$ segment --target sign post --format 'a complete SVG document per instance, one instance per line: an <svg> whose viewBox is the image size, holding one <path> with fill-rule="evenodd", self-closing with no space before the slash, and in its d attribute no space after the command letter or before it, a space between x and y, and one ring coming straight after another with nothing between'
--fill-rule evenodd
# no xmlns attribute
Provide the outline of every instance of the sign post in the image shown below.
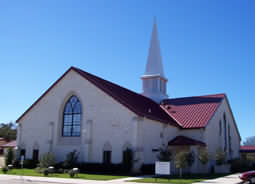
<svg viewBox="0 0 255 184"><path fill-rule="evenodd" d="M157 161L155 164L155 174L157 179L157 176L167 176L169 178L171 172L170 165L170 160L169 162L165 162Z"/></svg>

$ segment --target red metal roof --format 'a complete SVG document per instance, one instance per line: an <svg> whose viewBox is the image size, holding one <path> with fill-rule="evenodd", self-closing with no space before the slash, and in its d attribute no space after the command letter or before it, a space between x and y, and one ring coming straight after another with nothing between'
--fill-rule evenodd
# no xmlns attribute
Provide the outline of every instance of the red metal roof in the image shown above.
<svg viewBox="0 0 255 184"><path fill-rule="evenodd" d="M240 146L240 152L253 152L254 154L255 150L255 145L253 146Z"/></svg>
<svg viewBox="0 0 255 184"><path fill-rule="evenodd" d="M166 123L173 125L177 127L181 127L166 113L165 113L163 109L156 103L152 100L140 94L134 92L125 88L98 77L79 69L74 67L72 67L73 70L77 72L82 76L99 88L119 102L135 113L141 116L147 117L147 118Z"/></svg>
<svg viewBox="0 0 255 184"><path fill-rule="evenodd" d="M5 147L3 148L10 147L16 147L16 140L12 141L11 141L6 144L5 144L0 147Z"/></svg>
<svg viewBox="0 0 255 184"><path fill-rule="evenodd" d="M210 120L225 96L225 94L218 94L214 95L209 95L203 96L189 97L172 99L168 99L163 101L161 107L183 128L202 128L206 127L207 124L209 120Z"/></svg>
<svg viewBox="0 0 255 184"><path fill-rule="evenodd" d="M191 97L171 99L167 99L162 102L161 105L158 104L152 100L140 94L134 92L115 84L79 69L74 67L72 67L64 73L47 91L18 118L17 121L18 122L58 83L67 73L72 70L76 72L110 96L125 106L133 112L140 116L144 117L172 125L181 128L204 128L213 115L222 100L226 96L223 94L209 95L205 96Z"/></svg>
<svg viewBox="0 0 255 184"><path fill-rule="evenodd" d="M64 76L72 70L76 72L103 91L110 96L125 106L133 112L140 116L144 117L165 123L170 124L177 127L181 127L172 119L172 117L167 114L159 105L152 100L144 96L134 92L115 84L103 79L77 68L73 67L72 67L62 75L44 94L33 104L18 118L16 122L18 122L47 94Z"/></svg>
<svg viewBox="0 0 255 184"><path fill-rule="evenodd" d="M207 145L203 142L187 137L183 136L178 136L176 137L172 140L168 142L168 145L171 146L176 146L191 145L196 145L205 146Z"/></svg>

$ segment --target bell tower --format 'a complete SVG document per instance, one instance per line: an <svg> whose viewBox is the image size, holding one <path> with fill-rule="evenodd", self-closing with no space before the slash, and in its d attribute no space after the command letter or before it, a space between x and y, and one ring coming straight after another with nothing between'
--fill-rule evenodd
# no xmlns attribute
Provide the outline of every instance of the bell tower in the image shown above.
<svg viewBox="0 0 255 184"><path fill-rule="evenodd" d="M153 100L158 103L162 100L168 98L168 96L166 92L167 88L166 87L167 79L165 78L163 68L161 55L160 48L160 44L158 39L158 35L156 18L155 17L154 21L151 38L149 52L147 59L146 69L144 74L141 78L143 82L143 95Z"/></svg>

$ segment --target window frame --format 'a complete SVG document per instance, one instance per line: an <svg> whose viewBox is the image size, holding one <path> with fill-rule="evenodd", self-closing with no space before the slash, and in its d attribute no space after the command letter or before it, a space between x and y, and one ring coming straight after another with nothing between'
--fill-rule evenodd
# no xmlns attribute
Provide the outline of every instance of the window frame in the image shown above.
<svg viewBox="0 0 255 184"><path fill-rule="evenodd" d="M82 108L81 103L78 97L74 95L70 96L72 97L69 97L64 106L63 112L62 115L63 120L62 121L62 137L80 137L81 135L81 124L82 112ZM71 112L66 112L67 105L69 105L71 109ZM69 116L71 117L71 121L69 122L67 122L66 117L67 117ZM76 121L75 118L76 115L79 115L79 121ZM65 131L64 131L66 127L71 130L67 132ZM75 98L75 102L73 105L71 99ZM79 110L75 109L77 104L79 104ZM79 131L78 132L73 128L78 127L79 127ZM76 112L77 111L79 112Z"/></svg>

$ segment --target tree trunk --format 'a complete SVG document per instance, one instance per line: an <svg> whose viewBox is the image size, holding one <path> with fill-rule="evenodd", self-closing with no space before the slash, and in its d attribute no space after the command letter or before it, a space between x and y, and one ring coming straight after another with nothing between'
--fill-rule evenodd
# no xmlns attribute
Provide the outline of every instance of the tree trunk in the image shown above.
<svg viewBox="0 0 255 184"><path fill-rule="evenodd" d="M182 168L180 168L179 173L179 177L182 178Z"/></svg>

